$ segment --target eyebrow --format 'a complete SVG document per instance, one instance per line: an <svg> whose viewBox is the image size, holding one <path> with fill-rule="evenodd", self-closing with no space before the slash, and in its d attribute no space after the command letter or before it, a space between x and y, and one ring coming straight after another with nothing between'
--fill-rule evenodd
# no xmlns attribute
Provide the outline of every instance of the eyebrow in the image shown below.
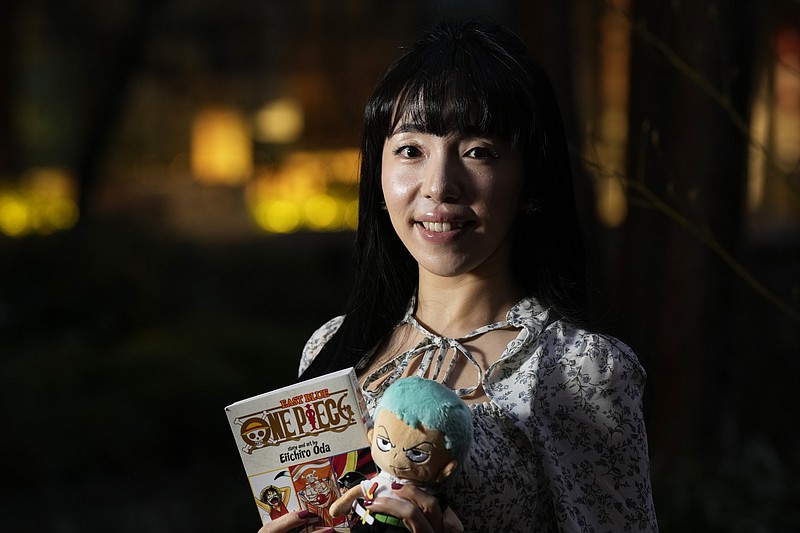
<svg viewBox="0 0 800 533"><path fill-rule="evenodd" d="M387 139L399 134L408 133L417 133L439 135L430 132L430 129L420 124L413 122L404 122L399 124L387 135ZM481 133L477 132L473 133L465 132L462 134L467 137L490 139L497 140L508 143L502 136L486 133Z"/></svg>
<svg viewBox="0 0 800 533"><path fill-rule="evenodd" d="M427 444L428 445L435 450L436 446L433 442L428 441L423 441L415 445L408 448L403 448L404 452L409 450L418 448L423 445Z"/></svg>
<svg viewBox="0 0 800 533"><path fill-rule="evenodd" d="M403 122L399 124L389 133L389 137L397 134L406 133L423 133L427 132L427 128L426 128L420 124L412 122Z"/></svg>

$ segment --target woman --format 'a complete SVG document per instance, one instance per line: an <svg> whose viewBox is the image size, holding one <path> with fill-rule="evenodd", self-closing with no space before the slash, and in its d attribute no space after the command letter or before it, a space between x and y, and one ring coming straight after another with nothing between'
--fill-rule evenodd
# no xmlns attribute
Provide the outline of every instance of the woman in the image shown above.
<svg viewBox="0 0 800 533"><path fill-rule="evenodd" d="M428 34L391 66L376 88L366 108L363 137L356 284L347 316L335 318L314 334L304 349L301 370L302 379L355 365L370 409L388 385L405 375L416 374L445 383L470 404L476 431L471 453L463 468L447 481L450 504L468 532L509 531L657 531L650 486L647 444L641 404L645 374L632 351L617 339L585 330L586 286L580 233L573 195L567 145L557 103L545 73L526 55L523 43L506 29L478 22L448 23ZM446 531L438 504L411 487L400 489L405 500L374 500L374 510L402 517L411 532ZM301 520L294 514L264 531L284 531Z"/></svg>

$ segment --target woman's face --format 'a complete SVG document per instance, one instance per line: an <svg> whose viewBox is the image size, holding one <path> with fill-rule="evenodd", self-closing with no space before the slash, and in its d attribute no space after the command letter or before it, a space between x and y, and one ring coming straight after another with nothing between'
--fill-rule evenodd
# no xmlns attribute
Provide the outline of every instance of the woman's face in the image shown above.
<svg viewBox="0 0 800 533"><path fill-rule="evenodd" d="M395 231L421 268L435 275L449 277L471 273L480 275L505 274L509 272L513 226L519 210L524 176L522 151L497 138L454 133L442 137L426 133L408 123L401 123L385 141L382 156L382 184L385 202Z"/></svg>

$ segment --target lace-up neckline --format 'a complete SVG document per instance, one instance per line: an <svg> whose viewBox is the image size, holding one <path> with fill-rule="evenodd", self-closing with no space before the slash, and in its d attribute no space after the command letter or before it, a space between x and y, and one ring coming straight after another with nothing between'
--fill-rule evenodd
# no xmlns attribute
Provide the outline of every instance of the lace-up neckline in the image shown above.
<svg viewBox="0 0 800 533"><path fill-rule="evenodd" d="M456 389L455 392L461 397L473 394L484 382L484 370L464 343L491 331L513 327L518 327L508 319L485 325L461 337L453 338L436 334L420 324L414 315L415 301L412 301L407 312L397 327L408 325L423 335L423 339L412 348L392 358L367 376L362 386L367 403L373 405L387 387L403 376L410 363L417 360L419 364L413 375L424 377L438 381L446 385L457 362L462 357L477 371L478 379L474 386ZM365 365L374 353L370 353L362 362L360 366ZM380 380L380 383L375 390L370 390L372 385ZM452 357L445 368L445 362L452 351Z"/></svg>

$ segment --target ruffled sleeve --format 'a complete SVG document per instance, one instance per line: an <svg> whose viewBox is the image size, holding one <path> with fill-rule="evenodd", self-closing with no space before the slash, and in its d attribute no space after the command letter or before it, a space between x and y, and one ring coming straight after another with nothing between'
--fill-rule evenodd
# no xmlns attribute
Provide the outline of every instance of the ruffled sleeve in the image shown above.
<svg viewBox="0 0 800 533"><path fill-rule="evenodd" d="M548 332L551 342L546 342L532 371L535 384L526 388L530 395L529 415L521 419L534 446L540 451L559 530L574 532L619 532L658 531L651 492L647 441L642 406L642 397L646 375L631 349L616 339L575 329L560 324Z"/></svg>
<svg viewBox="0 0 800 533"><path fill-rule="evenodd" d="M304 372L320 352L325 345L340 327L344 319L344 315L333 318L314 332L306 343L302 351L298 372L298 376Z"/></svg>

